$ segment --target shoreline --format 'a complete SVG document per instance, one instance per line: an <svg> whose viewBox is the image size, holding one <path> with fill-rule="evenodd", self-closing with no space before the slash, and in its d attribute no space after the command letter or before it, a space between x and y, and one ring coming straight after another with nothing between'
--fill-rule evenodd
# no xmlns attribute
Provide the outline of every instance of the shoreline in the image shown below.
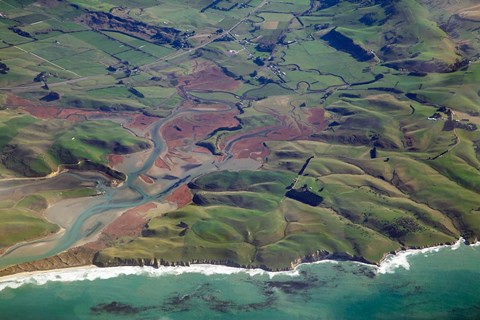
<svg viewBox="0 0 480 320"><path fill-rule="evenodd" d="M378 265L352 260L336 260L326 259L317 261L300 263L290 270L280 271L269 271L258 268L245 268L235 267L217 264L206 264L202 263L185 266L158 266L160 267L131 265L129 266L99 267L91 264L87 265L56 269L24 272L4 276L0 278L0 292L7 288L16 289L26 284L43 285L49 282L59 282L92 281L102 279L109 279L121 276L140 275L155 277L166 275L174 275L176 276L187 273L197 273L209 276L219 274L227 275L238 274L246 274L250 276L267 276L271 278L282 275L294 277L300 275L299 268L304 265L313 265L327 263L337 264L343 262L349 262L365 266L374 269L376 275L392 274L399 268L410 269L408 258L415 255L440 252L440 250L449 248L453 251L459 249L462 245L474 248L480 247L480 240L473 243L466 244L464 239L460 238L454 245L442 245L420 249L414 249L402 250L394 254L388 254Z"/></svg>

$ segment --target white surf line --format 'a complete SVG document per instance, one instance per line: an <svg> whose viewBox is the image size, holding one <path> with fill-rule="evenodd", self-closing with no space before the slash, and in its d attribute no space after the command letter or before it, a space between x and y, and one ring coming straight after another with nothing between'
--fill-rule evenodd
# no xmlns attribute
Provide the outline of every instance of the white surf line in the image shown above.
<svg viewBox="0 0 480 320"><path fill-rule="evenodd" d="M8 287L14 289L26 284L43 285L49 282L69 282L89 280L89 281L109 279L121 276L127 276L132 275L154 277L169 276L179 276L183 274L202 274L207 276L220 275L246 274L250 276L267 275L270 279L277 275L298 276L299 272L296 270L280 272L270 272L260 269L244 269L219 265L197 264L193 264L190 266L161 266L158 268L150 267L126 266L102 268L91 265L89 266L50 270L48 271L39 271L22 273L0 278L0 292Z"/></svg>
<svg viewBox="0 0 480 320"><path fill-rule="evenodd" d="M71 73L75 75L80 78L81 76L78 74L70 70L64 68L42 57L38 56L38 55L31 52L25 50L17 46L14 46L15 48L20 50L24 52L34 56L60 69Z"/></svg>
<svg viewBox="0 0 480 320"><path fill-rule="evenodd" d="M390 254L385 257L377 268L377 274L391 274L395 273L395 270L401 267L406 270L410 270L410 265L407 259L411 256L422 254L426 254L431 253L438 252L442 249L449 248L453 251L458 249L466 241L462 238L460 238L455 244L451 245L442 245L433 247L429 247L422 249L412 249L408 250L400 251L395 254ZM477 242L472 246L478 246L478 242Z"/></svg>
<svg viewBox="0 0 480 320"><path fill-rule="evenodd" d="M179 276L183 274L202 274L207 276L218 275L222 275L245 274L251 276L267 276L271 279L280 275L294 277L300 276L299 268L304 265L333 264L338 264L342 262L349 262L365 266L376 270L377 274L393 274L397 268L402 267L409 271L410 265L408 261L409 256L434 252L438 252L442 249L446 249L457 250L465 241L461 237L454 245L444 245L422 249L415 249L402 251L394 255L389 255L377 266L354 261L323 260L311 263L305 263L297 265L293 270L276 272L266 271L262 269L248 269L225 266L221 265L199 264L192 264L189 266L160 266L159 268L134 266L127 266L100 268L93 265L78 267L21 273L0 277L0 292L8 287L14 289L26 284L43 285L48 282L61 282L90 281L115 278L121 276L127 276L132 275L153 277L154 278L164 276ZM480 246L480 241L468 246L476 248Z"/></svg>

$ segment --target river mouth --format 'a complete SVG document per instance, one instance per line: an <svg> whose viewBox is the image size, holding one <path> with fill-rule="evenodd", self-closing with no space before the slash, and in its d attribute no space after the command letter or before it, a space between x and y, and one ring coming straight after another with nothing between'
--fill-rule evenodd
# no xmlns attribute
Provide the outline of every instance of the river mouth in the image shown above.
<svg viewBox="0 0 480 320"><path fill-rule="evenodd" d="M111 168L126 175L126 180L112 187L112 178L98 171L66 170L50 177L33 179L14 179L0 181L1 198L7 198L13 194L24 195L42 190L58 190L76 187L85 187L94 189L98 192L95 197L68 199L55 203L44 212L44 217L50 222L57 224L61 228L58 232L43 238L17 244L7 249L0 257L0 268L8 266L42 259L56 255L73 247L85 244L96 240L104 228L129 209L153 202L160 205L169 203L164 198L182 185L201 175L219 170L256 170L262 165L261 161L250 159L236 159L228 152L222 158L199 149L193 138L184 145L176 146L180 151L170 152L172 147L165 139L164 125L176 119L204 114L218 114L226 111L215 108L197 109L184 109L174 110L169 117L157 120L141 133L150 138L153 148L121 157L121 160L110 164ZM164 168L157 163L160 158L169 159L170 165ZM235 105L226 103L225 108L232 113L237 110ZM206 104L219 102L204 100Z"/></svg>

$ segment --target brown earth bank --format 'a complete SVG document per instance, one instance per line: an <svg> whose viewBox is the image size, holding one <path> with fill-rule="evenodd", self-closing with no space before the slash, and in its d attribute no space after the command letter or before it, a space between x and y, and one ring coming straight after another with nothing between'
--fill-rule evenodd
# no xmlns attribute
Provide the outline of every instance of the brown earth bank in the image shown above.
<svg viewBox="0 0 480 320"><path fill-rule="evenodd" d="M179 83L178 87L183 87L186 91L195 90L199 91L206 90L212 90L234 92L241 86L242 82L234 79L226 75L222 69L216 66L207 64L201 64L197 63L192 74L179 78Z"/></svg>
<svg viewBox="0 0 480 320"><path fill-rule="evenodd" d="M270 115L275 117L280 124L259 128L246 132L241 132L231 135L226 139L222 140L219 144L219 148L222 150L229 148L234 157L238 159L243 158L250 158L255 160L259 160L268 156L268 150L265 146L264 142L273 141L286 141L302 139L305 140L312 140L312 135L325 129L326 127L324 109L308 109L306 121L299 121L290 116L280 116L273 114Z"/></svg>
<svg viewBox="0 0 480 320"><path fill-rule="evenodd" d="M402 248L393 252L385 253L380 261L373 262L358 256L352 256L344 252L333 253L323 250L318 250L311 254L293 260L289 265L282 268L271 268L267 265L242 265L230 260L197 259L189 261L167 261L161 258L131 258L125 259L115 257L107 261L98 261L98 249L94 249L93 247L85 246L74 248L55 256L36 261L11 266L0 270L0 277L25 272L42 271L92 265L103 268L123 266L140 266L138 267L150 266L156 268L163 266L189 266L195 264L204 264L219 265L249 269L254 269L258 268L268 271L289 271L294 269L299 265L305 263L312 263L325 260L342 261L354 261L372 265L373 266L379 266L384 259L390 254L395 254L408 249L422 249L439 246L448 245L452 245L452 243L439 243L434 246L425 246Z"/></svg>
<svg viewBox="0 0 480 320"><path fill-rule="evenodd" d="M262 269L268 271L289 271L294 269L299 265L303 263L311 263L324 260L347 261L355 261L373 265L378 265L378 264L367 260L362 257L358 257L352 256L346 253L329 253L328 251L318 250L313 253L304 257L300 257L291 262L290 265L280 268L272 268L267 265L245 265L239 264L234 261L226 259L227 260L198 259L187 261L167 261L160 258L132 258L130 259L114 258L108 261L98 261L95 257L94 264L99 267L135 266L149 266L157 268L161 266L189 266L195 264L203 264L220 265L248 269Z"/></svg>
<svg viewBox="0 0 480 320"><path fill-rule="evenodd" d="M384 253L383 257L378 261L370 261L360 256L353 256L347 253L341 252L336 252L332 253L325 250L317 250L310 254L295 259L284 267L276 268L269 267L268 264L254 265L243 265L231 260L198 259L187 261L167 261L161 258L132 258L124 259L115 257L107 261L100 261L97 255L94 259L94 265L101 267L132 266L149 266L157 268L161 266L188 266L194 264L205 264L220 265L250 269L254 269L258 268L268 271L289 271L294 269L299 265L305 263L312 263L325 260L342 261L353 261L378 266L382 263L389 254L395 254L407 250L417 250L446 245L454 245L448 241L447 243L438 243L432 246L417 246L403 247L395 251Z"/></svg>
<svg viewBox="0 0 480 320"><path fill-rule="evenodd" d="M128 210L106 227L101 233L97 240L91 242L79 247L72 248L66 251L51 257L31 262L14 265L0 270L0 277L17 273L66 268L84 266L93 264L96 253L100 250L104 248L110 243L125 237L136 237L140 236L143 229L148 220L145 216L145 213L150 210L156 208L156 204L152 203L148 203L141 206Z"/></svg>
<svg viewBox="0 0 480 320"><path fill-rule="evenodd" d="M220 265L240 268L251 269L259 268L268 271L285 271L292 270L300 264L305 263L310 263L325 260L348 261L356 261L374 265L374 263L368 261L361 257L353 257L344 253L330 253L326 251L317 251L310 255L292 261L290 265L283 268L273 269L265 265L242 265L230 260L221 260L199 259L188 261L166 261L162 259L152 258L136 258L126 259L114 258L109 261L96 261L97 254L97 250L83 246L84 247L73 248L65 252L55 256L32 262L15 265L0 270L0 277L25 272L43 271L83 266L93 265L104 268L123 266L138 266L140 267L149 266L157 268L161 266L189 266L193 264L203 264Z"/></svg>
<svg viewBox="0 0 480 320"><path fill-rule="evenodd" d="M238 115L238 111L219 113L210 112L212 113L190 114L183 114L173 119L164 125L161 130L162 136L170 147L181 145L181 141L188 139L193 139L197 141L207 137L209 133L220 127L234 127L238 125L238 120L234 117Z"/></svg>
<svg viewBox="0 0 480 320"><path fill-rule="evenodd" d="M153 184L154 182L154 180L148 176L143 174L138 176L140 177L140 179L146 183L149 184Z"/></svg>
<svg viewBox="0 0 480 320"><path fill-rule="evenodd" d="M88 249L99 250L108 246L111 242L116 241L123 237L137 237L141 236L141 233L149 219L145 215L146 212L157 207L155 203L148 203L128 210L106 227L101 233L97 240L86 244L82 246Z"/></svg>
<svg viewBox="0 0 480 320"><path fill-rule="evenodd" d="M125 126L126 127L130 129L146 130L149 126L156 122L159 118L147 116L143 114L136 114L138 115L134 115L131 119Z"/></svg>
<svg viewBox="0 0 480 320"><path fill-rule="evenodd" d="M55 119L60 118L59 114L61 113L62 109L57 107L51 107L36 105L38 106L26 106L22 108L24 110L34 117L42 119Z"/></svg>
<svg viewBox="0 0 480 320"><path fill-rule="evenodd" d="M162 169L166 169L171 170L170 166L161 158L160 157L156 159L154 165L155 163L155 166Z"/></svg>
<svg viewBox="0 0 480 320"><path fill-rule="evenodd" d="M92 111L83 111L76 109L67 109L63 108L53 105L44 105L39 102L35 102L18 96L13 94L8 94L6 101L6 105L10 107L17 108L24 110L33 116L38 118L45 119L67 119L72 114L83 115L87 115L92 113ZM73 118L68 120L74 120ZM81 119L84 120L85 118Z"/></svg>
<svg viewBox="0 0 480 320"><path fill-rule="evenodd" d="M74 122L78 122L87 120L104 119L116 119L121 118L126 120L125 127L129 129L143 131L147 130L149 126L158 121L159 117L150 116L136 112L110 112L87 110L83 110L71 108L66 108L53 105L45 105L41 103L32 101L11 94L7 96L6 104L7 106L17 108L24 110L33 116L42 119L62 119Z"/></svg>
<svg viewBox="0 0 480 320"><path fill-rule="evenodd" d="M189 189L187 185L182 185L169 195L165 199L170 202L176 203L178 208L180 208L192 202L193 196Z"/></svg>
<svg viewBox="0 0 480 320"><path fill-rule="evenodd" d="M156 160L155 165L159 168L172 170L174 166L179 160L191 163L199 163L195 158L195 154L198 147L196 143L206 138L215 130L220 127L234 127L238 126L238 120L235 118L238 114L238 110L226 112L184 113L180 114L163 125L160 130L162 136L166 142L166 153Z"/></svg>
<svg viewBox="0 0 480 320"><path fill-rule="evenodd" d="M19 96L13 94L9 94L6 99L6 105L9 107L25 107L39 105L27 99L19 97Z"/></svg>
<svg viewBox="0 0 480 320"><path fill-rule="evenodd" d="M123 163L124 159L124 156L122 155L114 154L110 154L108 157L108 163L111 168L116 168L114 167L120 164Z"/></svg>
<svg viewBox="0 0 480 320"><path fill-rule="evenodd" d="M67 251L51 257L31 262L14 265L0 270L0 277L24 272L29 272L45 270L50 270L91 265L96 252L96 250L80 247L76 248L73 248Z"/></svg>

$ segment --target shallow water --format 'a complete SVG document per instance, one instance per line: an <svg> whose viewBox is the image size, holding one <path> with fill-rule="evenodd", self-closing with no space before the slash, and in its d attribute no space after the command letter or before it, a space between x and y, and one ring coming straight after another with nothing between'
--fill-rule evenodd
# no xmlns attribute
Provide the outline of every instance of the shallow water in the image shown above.
<svg viewBox="0 0 480 320"><path fill-rule="evenodd" d="M160 130L163 124L180 113L185 114L203 112L199 110L175 110L169 118L160 119L150 127L150 138L154 145L148 152L139 154L135 157L130 155L135 161L130 160L128 164L123 165L121 169L128 176L127 180L118 187L114 188L110 187L105 178L97 172L65 172L49 179L13 179L0 181L0 191L4 192L3 198L8 198L9 194L21 192L25 194L47 189L62 190L62 186L69 187L82 185L88 182L90 187L94 186L102 195L93 199L75 199L71 201L82 204L74 208L64 202L57 203L55 210L61 215L68 211L68 218L50 219L64 228L61 233L49 237L15 245L8 249L5 254L0 255L0 268L12 265L41 259L55 255L81 243L97 234L104 227L114 220L116 216L129 209L134 208L153 201L160 202L176 188L189 182L196 177L206 173L221 170L230 170L257 169L262 163L251 160L241 160L233 159L228 151L224 151L228 156L222 160L213 158L208 161L188 168L184 166L176 173L177 179L164 179L161 174L154 187L148 187L141 183L140 175L148 173L165 148L165 144ZM236 109L235 103L221 102L231 109ZM219 103L214 100L202 99L206 103ZM47 218L51 218L47 212Z"/></svg>
<svg viewBox="0 0 480 320"><path fill-rule="evenodd" d="M215 266L198 265L189 269L184 267L155 269L151 268L125 267L104 269L88 268L36 274L28 277L16 276L14 280L0 279L0 319L396 319L400 318L431 319L478 319L480 315L480 246L458 245L454 247L447 247L406 253L389 260L379 268L351 262L327 262L299 266L296 271L280 273L269 273L258 270L247 270Z"/></svg>

